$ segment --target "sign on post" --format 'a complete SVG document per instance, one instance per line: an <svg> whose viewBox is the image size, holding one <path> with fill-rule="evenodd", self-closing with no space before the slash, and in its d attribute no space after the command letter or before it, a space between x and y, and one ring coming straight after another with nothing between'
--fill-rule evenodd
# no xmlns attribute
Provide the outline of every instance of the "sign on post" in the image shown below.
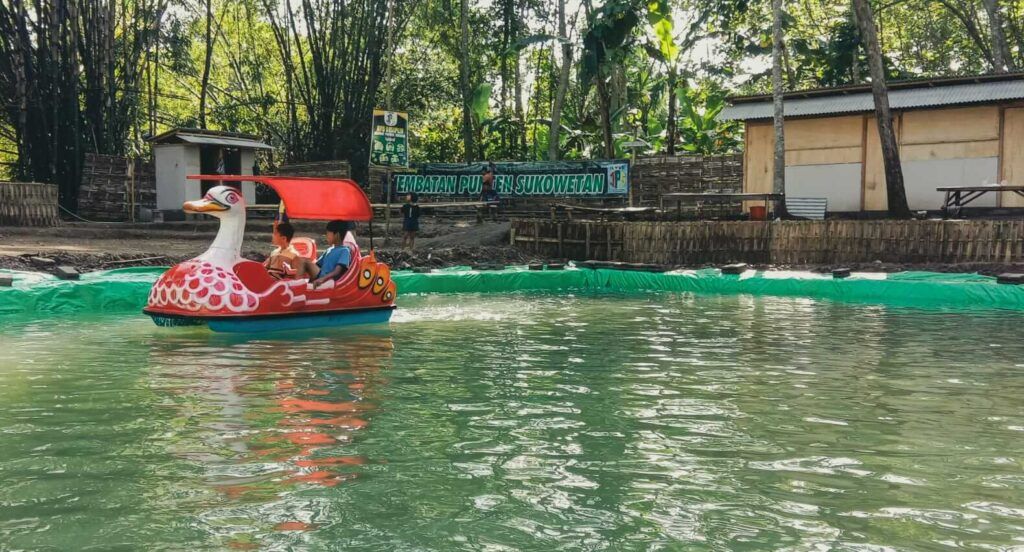
<svg viewBox="0 0 1024 552"><path fill-rule="evenodd" d="M370 164L374 166L395 167L408 167L409 163L408 130L408 114L403 112L395 112L375 109L373 113L371 134L370 157Z"/></svg>

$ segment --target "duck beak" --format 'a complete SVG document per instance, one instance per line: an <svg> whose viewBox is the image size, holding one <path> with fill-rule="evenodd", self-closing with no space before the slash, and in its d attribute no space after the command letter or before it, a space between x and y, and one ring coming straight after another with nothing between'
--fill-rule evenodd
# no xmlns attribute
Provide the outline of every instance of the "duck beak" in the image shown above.
<svg viewBox="0 0 1024 552"><path fill-rule="evenodd" d="M188 201L183 204L183 208L186 212L199 213L206 213L227 211L230 208L214 200L204 200Z"/></svg>

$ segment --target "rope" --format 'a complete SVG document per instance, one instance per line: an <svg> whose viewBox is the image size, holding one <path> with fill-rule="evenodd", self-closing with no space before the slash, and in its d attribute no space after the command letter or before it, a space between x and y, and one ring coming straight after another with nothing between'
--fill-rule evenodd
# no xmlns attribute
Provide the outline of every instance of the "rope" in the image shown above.
<svg viewBox="0 0 1024 552"><path fill-rule="evenodd" d="M71 216L83 222L94 224L123 224L123 222L102 222L89 220L82 217L70 211L62 206L58 204L58 208L62 211Z"/></svg>

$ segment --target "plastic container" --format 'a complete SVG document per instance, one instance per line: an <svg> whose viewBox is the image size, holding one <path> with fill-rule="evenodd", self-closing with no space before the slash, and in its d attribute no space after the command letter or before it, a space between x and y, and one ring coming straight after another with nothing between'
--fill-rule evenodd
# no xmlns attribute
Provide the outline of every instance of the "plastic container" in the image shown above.
<svg viewBox="0 0 1024 552"><path fill-rule="evenodd" d="M750 220L760 221L764 221L767 217L767 212L765 206L751 206L749 209Z"/></svg>

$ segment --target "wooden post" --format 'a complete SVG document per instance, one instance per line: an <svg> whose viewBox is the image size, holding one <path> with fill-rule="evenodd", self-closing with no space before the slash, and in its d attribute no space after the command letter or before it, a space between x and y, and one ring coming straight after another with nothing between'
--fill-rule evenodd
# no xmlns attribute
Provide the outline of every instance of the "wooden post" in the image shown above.
<svg viewBox="0 0 1024 552"><path fill-rule="evenodd" d="M391 198L392 194L391 185L391 170L389 166L385 171L385 191L386 195L385 210L385 235L384 242L386 246L390 243L391 204Z"/></svg>
<svg viewBox="0 0 1024 552"><path fill-rule="evenodd" d="M589 222L585 224L585 254L586 260L590 260L591 244L590 242L591 238L591 225Z"/></svg>
<svg viewBox="0 0 1024 552"><path fill-rule="evenodd" d="M126 160L127 166L127 174L129 181L129 188L128 192L129 198L128 204L129 210L129 219L132 223L136 221L135 195L135 186L134 161L131 157Z"/></svg>
<svg viewBox="0 0 1024 552"><path fill-rule="evenodd" d="M559 260L560 259L564 258L563 237L563 223L557 223L558 255Z"/></svg>
<svg viewBox="0 0 1024 552"><path fill-rule="evenodd" d="M535 220L534 223L534 252L539 254L540 248L540 229L539 222Z"/></svg>
<svg viewBox="0 0 1024 552"><path fill-rule="evenodd" d="M606 260L612 260L612 237L611 226L610 224L606 226Z"/></svg>

